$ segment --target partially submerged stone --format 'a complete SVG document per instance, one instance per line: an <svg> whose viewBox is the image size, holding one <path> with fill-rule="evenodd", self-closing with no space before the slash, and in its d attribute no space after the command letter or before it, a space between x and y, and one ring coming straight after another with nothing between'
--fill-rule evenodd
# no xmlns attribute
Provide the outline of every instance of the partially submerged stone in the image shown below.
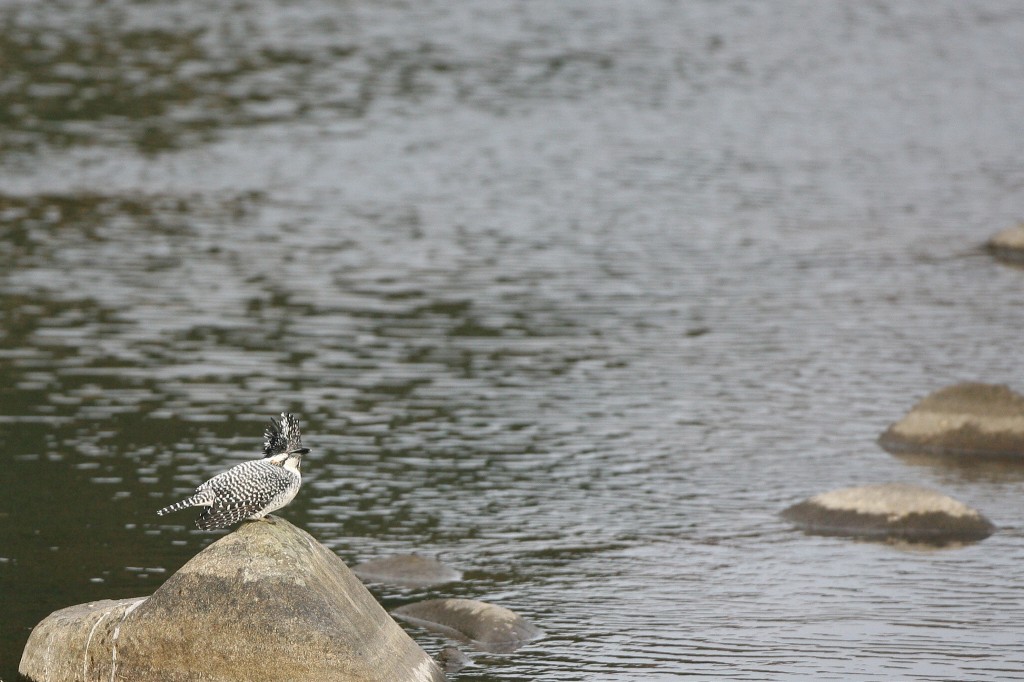
<svg viewBox="0 0 1024 682"><path fill-rule="evenodd" d="M398 555L355 565L352 570L364 581L409 587L426 587L459 581L463 578L461 572L433 559L414 554Z"/></svg>
<svg viewBox="0 0 1024 682"><path fill-rule="evenodd" d="M913 407L909 413L882 433L877 442L887 451L896 453L940 455L955 458L963 462L998 459L1024 462L1024 396L1015 393L1006 386L980 383L960 383L940 390L926 397Z"/></svg>
<svg viewBox="0 0 1024 682"><path fill-rule="evenodd" d="M459 672L466 667L472 664L472 660L456 647L452 646L444 646L438 653L435 658L439 666L448 674Z"/></svg>
<svg viewBox="0 0 1024 682"><path fill-rule="evenodd" d="M985 246L987 251L998 260L1015 265L1024 265L1024 223L1003 230L989 239Z"/></svg>
<svg viewBox="0 0 1024 682"><path fill-rule="evenodd" d="M986 538L994 532L995 526L979 512L950 497L929 489L911 485L891 483L848 488L822 493L790 507L782 512L783 517L809 533L935 544L976 541Z"/></svg>
<svg viewBox="0 0 1024 682"><path fill-rule="evenodd" d="M221 682L249 680L292 682L323 680L374 682L440 682L446 678L437 664L397 625L340 558L303 531L276 517L273 521L248 522L199 553L149 597L78 605L53 613L35 627L24 650L19 673L34 682L125 679L140 682L159 680Z"/></svg>
<svg viewBox="0 0 1024 682"><path fill-rule="evenodd" d="M468 643L481 650L500 653L508 653L531 641L544 636L542 631L509 609L480 601L465 599L435 599L409 604L391 612L398 619L434 632Z"/></svg>

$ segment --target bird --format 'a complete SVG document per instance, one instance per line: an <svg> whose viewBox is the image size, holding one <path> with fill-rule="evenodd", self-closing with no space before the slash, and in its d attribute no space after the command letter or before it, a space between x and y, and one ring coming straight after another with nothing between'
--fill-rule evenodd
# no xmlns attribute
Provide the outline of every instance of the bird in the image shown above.
<svg viewBox="0 0 1024 682"><path fill-rule="evenodd" d="M192 507L205 507L196 521L196 526L202 530L226 528L242 520L259 520L293 501L301 485L300 465L302 456L310 451L302 445L298 419L292 414L282 412L280 421L272 419L264 433L263 458L241 463L213 477L196 488L196 493L186 499L156 511L159 516Z"/></svg>

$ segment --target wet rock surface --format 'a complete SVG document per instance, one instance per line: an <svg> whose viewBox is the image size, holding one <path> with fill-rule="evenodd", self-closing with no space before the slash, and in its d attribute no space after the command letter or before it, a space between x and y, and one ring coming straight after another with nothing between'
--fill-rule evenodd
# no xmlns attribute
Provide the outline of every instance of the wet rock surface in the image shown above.
<svg viewBox="0 0 1024 682"><path fill-rule="evenodd" d="M435 658L438 664L449 674L458 672L468 666L472 665L472 660L458 648L451 646L446 646L439 651Z"/></svg>
<svg viewBox="0 0 1024 682"><path fill-rule="evenodd" d="M890 426L879 438L878 443L889 452L926 454L950 457L968 462L974 459L1003 459L1024 461L1024 398L1006 386L969 382L947 387L933 393L919 402L899 421Z"/></svg>
<svg viewBox="0 0 1024 682"><path fill-rule="evenodd" d="M903 484L891 483L845 488L823 493L787 508L781 515L807 532L825 535L840 535L872 539L893 540L942 545L947 543L978 541L994 533L995 526L979 512L950 497L926 488Z"/></svg>
<svg viewBox="0 0 1024 682"><path fill-rule="evenodd" d="M988 240L985 246L987 251L998 260L1014 265L1024 266L1024 224L1020 224L1001 231Z"/></svg>
<svg viewBox="0 0 1024 682"><path fill-rule="evenodd" d="M435 682L445 679L442 670L393 620L338 557L305 532L277 517L272 521L248 522L199 553L161 586L151 597L77 605L51 614L34 629L25 648L18 672L36 682L87 679L250 681L257 670L260 681L347 680L390 682Z"/></svg>
<svg viewBox="0 0 1024 682"><path fill-rule="evenodd" d="M414 554L393 556L361 563L351 568L363 581L409 587L426 587L458 581L462 579L462 572L448 566L434 559Z"/></svg>
<svg viewBox="0 0 1024 682"><path fill-rule="evenodd" d="M543 631L509 609L480 601L467 599L436 599L414 603L396 609L391 613L398 619L423 628L470 644L483 651L507 653L543 636Z"/></svg>

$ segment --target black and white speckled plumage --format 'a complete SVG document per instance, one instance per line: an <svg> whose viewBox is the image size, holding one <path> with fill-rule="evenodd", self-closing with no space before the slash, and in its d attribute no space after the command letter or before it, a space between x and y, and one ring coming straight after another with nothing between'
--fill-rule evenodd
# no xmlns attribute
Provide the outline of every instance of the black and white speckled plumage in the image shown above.
<svg viewBox="0 0 1024 682"><path fill-rule="evenodd" d="M264 455L267 457L301 449L301 434L298 421L292 414L282 413L280 422L272 419L270 424L266 428L264 434Z"/></svg>
<svg viewBox="0 0 1024 682"><path fill-rule="evenodd" d="M258 519L288 504L296 496L301 484L299 466L302 455L308 452L301 444L301 436L297 419L292 414L282 414L281 422L272 421L265 431L264 458L241 463L201 484L193 496L157 511L159 516L190 507L201 506L206 507L196 521L197 527L204 530L228 527L244 519Z"/></svg>

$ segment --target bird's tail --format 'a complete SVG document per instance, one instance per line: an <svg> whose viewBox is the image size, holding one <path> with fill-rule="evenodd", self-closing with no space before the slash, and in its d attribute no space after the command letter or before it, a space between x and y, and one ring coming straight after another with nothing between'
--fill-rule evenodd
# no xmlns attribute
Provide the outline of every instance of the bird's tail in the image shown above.
<svg viewBox="0 0 1024 682"><path fill-rule="evenodd" d="M213 490L204 490L184 500L168 506L157 511L157 515L162 516L177 511L191 507L200 506L208 506L213 504L215 496Z"/></svg>

